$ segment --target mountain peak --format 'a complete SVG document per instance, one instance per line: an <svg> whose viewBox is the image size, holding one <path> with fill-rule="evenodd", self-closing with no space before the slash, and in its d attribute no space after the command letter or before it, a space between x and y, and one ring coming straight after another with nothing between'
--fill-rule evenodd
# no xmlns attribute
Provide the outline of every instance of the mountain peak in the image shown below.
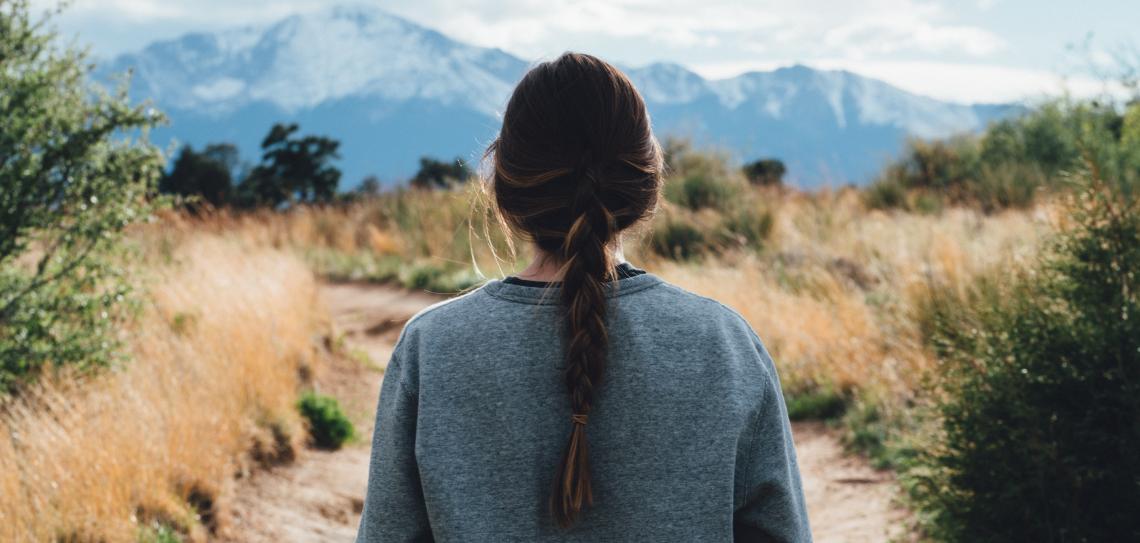
<svg viewBox="0 0 1140 543"><path fill-rule="evenodd" d="M472 46L368 4L341 4L284 18L271 24L189 34L152 44L138 52L120 56L100 71L115 74L133 67L132 95L152 100L172 118L172 126L154 135L166 134L197 145L221 141L235 142L247 157L257 156L257 144L273 122L290 121L341 140L346 178L356 180L367 174L402 177L411 173L420 155L475 158L499 127L499 113L529 63L499 49ZM938 136L977 128L1009 110L948 104L902 91L883 82L844 71L819 70L800 64L710 81L678 63L660 62L624 69L644 97L660 138L674 134L733 150L740 160L773 155L789 164L789 176L810 185L825 171L847 180L862 180L900 147L907 135Z"/></svg>

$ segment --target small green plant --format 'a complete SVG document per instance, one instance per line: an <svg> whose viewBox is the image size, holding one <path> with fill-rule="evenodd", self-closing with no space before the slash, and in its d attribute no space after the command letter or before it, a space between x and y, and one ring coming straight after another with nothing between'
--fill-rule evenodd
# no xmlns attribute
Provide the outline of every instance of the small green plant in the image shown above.
<svg viewBox="0 0 1140 543"><path fill-rule="evenodd" d="M375 362L366 350L357 348L353 348L348 353L348 357L362 367L373 370L382 371L384 369Z"/></svg>
<svg viewBox="0 0 1140 543"><path fill-rule="evenodd" d="M180 543L184 540L177 530L167 524L158 522L155 522L150 525L142 527L139 532L138 543Z"/></svg>
<svg viewBox="0 0 1140 543"><path fill-rule="evenodd" d="M706 208L721 210L727 209L741 193L742 187L730 179L717 177L703 172L699 172L683 176L676 180L671 179L666 183L665 192L666 199L676 204L694 211Z"/></svg>
<svg viewBox="0 0 1140 543"><path fill-rule="evenodd" d="M651 250L662 256L676 260L690 260L702 254L707 244L706 236L698 227L689 220L678 216L669 215L658 221L653 230L649 240Z"/></svg>
<svg viewBox="0 0 1140 543"><path fill-rule="evenodd" d="M736 209L725 214L721 224L720 236L724 241L758 251L762 250L770 238L774 223L774 218L772 212L754 205L741 205Z"/></svg>
<svg viewBox="0 0 1140 543"><path fill-rule="evenodd" d="M338 401L331 396L321 395L314 392L305 392L298 402L298 408L302 416L306 419L313 445L319 448L331 450L336 450L355 436L355 430L353 425L341 408Z"/></svg>
<svg viewBox="0 0 1140 543"><path fill-rule="evenodd" d="M786 399L789 418L794 421L811 420L833 420L842 417L847 408L847 400L841 395L829 389L823 389L797 394L789 394Z"/></svg>
<svg viewBox="0 0 1140 543"><path fill-rule="evenodd" d="M869 185L863 194L864 203L868 208L885 210L894 209L901 209L906 210L908 207L906 187L897 178L889 177L884 177Z"/></svg>

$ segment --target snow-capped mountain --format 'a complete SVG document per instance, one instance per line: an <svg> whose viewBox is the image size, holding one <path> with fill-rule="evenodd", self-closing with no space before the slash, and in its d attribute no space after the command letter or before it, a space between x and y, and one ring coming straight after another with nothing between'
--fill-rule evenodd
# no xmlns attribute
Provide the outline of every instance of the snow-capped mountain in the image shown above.
<svg viewBox="0 0 1140 543"><path fill-rule="evenodd" d="M171 124L153 134L160 145L173 138L196 146L225 141L236 143L247 161L258 160L258 143L274 122L298 121L303 132L328 135L342 141L343 190L372 173L390 182L412 174L420 156L477 158L498 127L500 110L529 63L502 51L463 44L432 30L368 6L339 6L315 13L291 16L270 25L184 35L114 59L99 69L103 76L132 69L131 95L151 100L171 118ZM1013 112L1012 106L950 104L904 92L885 83L843 71L820 71L801 65L711 82L676 64L657 64L636 68L623 67L646 98L658 136L678 135L731 150L741 161L771 155L789 164L789 176L802 185L864 181L898 150L907 134L930 138L979 129L990 119Z"/></svg>

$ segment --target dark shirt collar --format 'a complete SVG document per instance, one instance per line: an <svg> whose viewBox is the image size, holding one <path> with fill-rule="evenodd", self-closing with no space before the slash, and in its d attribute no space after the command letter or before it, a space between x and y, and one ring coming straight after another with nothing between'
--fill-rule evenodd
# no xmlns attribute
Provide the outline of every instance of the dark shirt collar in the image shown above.
<svg viewBox="0 0 1140 543"><path fill-rule="evenodd" d="M502 280L503 283L515 285L544 288L552 285L556 285L560 282L547 282L522 279L512 275L507 277ZM645 270L638 268L627 262L622 262L615 266L615 270L619 279L632 277L646 273Z"/></svg>

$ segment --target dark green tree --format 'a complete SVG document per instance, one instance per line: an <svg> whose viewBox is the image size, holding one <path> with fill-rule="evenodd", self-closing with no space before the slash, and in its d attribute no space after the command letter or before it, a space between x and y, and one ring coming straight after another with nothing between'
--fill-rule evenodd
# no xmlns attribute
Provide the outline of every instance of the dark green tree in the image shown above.
<svg viewBox="0 0 1140 543"><path fill-rule="evenodd" d="M367 175L362 181L360 185L356 190L359 195L374 196L379 194L382 188L382 184L379 179L379 178L374 175Z"/></svg>
<svg viewBox="0 0 1140 543"><path fill-rule="evenodd" d="M159 182L159 189L161 193L197 198L214 207L219 207L229 203L232 198L234 173L239 163L237 148L231 144L210 144L200 153L195 151L188 145L182 148L171 169ZM197 207L197 202L191 201L187 204L192 208Z"/></svg>
<svg viewBox="0 0 1140 543"><path fill-rule="evenodd" d="M131 294L123 268L121 237L126 226L148 217L158 202L151 198L163 163L161 153L139 136L162 119L148 108L130 105L123 89L113 94L88 83L91 67L82 51L60 46L46 19L32 20L27 0L0 1L0 392L32 377L50 365L86 368L111 363L120 353L115 332Z"/></svg>
<svg viewBox="0 0 1140 543"><path fill-rule="evenodd" d="M421 157L420 162L420 168L410 182L411 187L423 189L429 189L438 188L445 189L465 182L473 176L472 172L461 159L457 158L450 162L443 162L430 157Z"/></svg>
<svg viewBox="0 0 1140 543"><path fill-rule="evenodd" d="M753 184L765 186L782 184L784 176L786 172L786 168L783 162L777 159L769 158L754 161L744 165L742 169L745 176Z"/></svg>
<svg viewBox="0 0 1140 543"><path fill-rule="evenodd" d="M261 144L262 160L239 185L238 196L242 203L248 206L261 206L278 207L285 203L322 202L333 201L341 175L340 170L332 165L332 161L340 158L338 153L339 141L321 136L295 136L300 127L294 123L286 125L278 123L274 125Z"/></svg>

